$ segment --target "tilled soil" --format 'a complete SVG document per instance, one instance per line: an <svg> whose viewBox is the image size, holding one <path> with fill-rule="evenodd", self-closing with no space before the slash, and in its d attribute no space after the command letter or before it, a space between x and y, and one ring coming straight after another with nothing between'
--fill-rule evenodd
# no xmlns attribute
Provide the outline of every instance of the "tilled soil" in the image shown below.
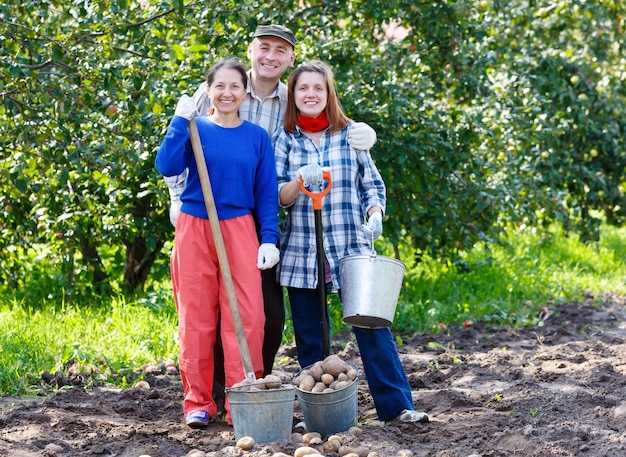
<svg viewBox="0 0 626 457"><path fill-rule="evenodd" d="M381 423L377 417L362 371L358 389L358 411L361 434L341 433L344 444L353 448L361 446L381 456L405 455L442 457L573 456L626 456L626 298L614 296L594 297L588 296L584 303L554 306L545 320L537 319L537 326L530 328L488 328L476 323L472 327L452 326L438 335L424 334L405 339L398 349L412 388L416 408L428 412L431 422L424 424ZM216 420L203 430L190 429L182 423L182 389L179 376L163 371L146 377L152 387L124 389L73 387L46 398L36 399L0 398L0 455L15 457L54 456L183 457L198 449L208 456L270 456L279 452L292 456L299 444L288 440L256 445L249 452L237 448L232 427ZM299 370L293 345L286 345L277 355L275 374L288 381ZM333 338L333 349L344 359L361 367L360 358L350 333ZM303 417L296 401L292 432L304 432L298 426ZM314 445L324 456L335 457L339 453L322 450L322 445Z"/></svg>

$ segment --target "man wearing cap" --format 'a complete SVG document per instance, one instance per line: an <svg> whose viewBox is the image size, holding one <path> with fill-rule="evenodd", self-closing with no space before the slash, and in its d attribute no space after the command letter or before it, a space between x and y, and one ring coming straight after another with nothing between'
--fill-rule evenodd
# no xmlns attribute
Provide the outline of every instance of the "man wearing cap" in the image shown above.
<svg viewBox="0 0 626 457"><path fill-rule="evenodd" d="M264 128L271 137L278 128L282 127L287 103L287 86L280 80L288 68L294 65L296 40L292 31L286 27L278 25L258 25L247 51L247 55L251 63L251 68L248 73L249 81L246 96L239 110L240 118L256 124ZM271 373L275 356L281 344L285 320L285 308L283 292L276 279L276 266L272 270L261 270L263 290L264 308L266 316L265 334L263 346L264 376ZM355 123L348 136L348 142L353 148L361 150L370 149L376 141L376 132L366 123ZM164 178L168 185L171 203L170 210L170 220L175 227L181 204L180 197L185 186L186 172L179 176ZM206 116L210 107L206 83L203 81L193 96L198 115ZM222 358L221 347L216 348L216 384L220 383L219 362ZM223 386L214 385L214 395L219 406L223 400Z"/></svg>

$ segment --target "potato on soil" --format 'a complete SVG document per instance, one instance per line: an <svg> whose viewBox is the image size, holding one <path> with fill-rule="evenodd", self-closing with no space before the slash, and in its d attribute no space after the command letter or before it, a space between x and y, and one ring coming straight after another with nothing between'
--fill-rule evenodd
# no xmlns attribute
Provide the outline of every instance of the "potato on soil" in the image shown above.
<svg viewBox="0 0 626 457"><path fill-rule="evenodd" d="M306 446L305 446L297 448L294 452L294 457L302 457L308 455L320 455L318 451L314 448L313 448Z"/></svg>
<svg viewBox="0 0 626 457"><path fill-rule="evenodd" d="M236 447L241 449L244 450L249 450L253 448L255 444L255 442L253 438L248 436L244 436L237 441L236 446Z"/></svg>
<svg viewBox="0 0 626 457"><path fill-rule="evenodd" d="M330 440L329 440L325 443L324 443L322 447L324 451L337 452L341 445L342 444L338 441L334 439Z"/></svg>
<svg viewBox="0 0 626 457"><path fill-rule="evenodd" d="M348 446L341 446L338 451L339 456L342 457L346 456L348 454L354 453L354 449Z"/></svg>
<svg viewBox="0 0 626 457"><path fill-rule="evenodd" d="M307 444L314 438L321 438L321 434L318 432L307 432L302 436L303 440L304 443Z"/></svg>

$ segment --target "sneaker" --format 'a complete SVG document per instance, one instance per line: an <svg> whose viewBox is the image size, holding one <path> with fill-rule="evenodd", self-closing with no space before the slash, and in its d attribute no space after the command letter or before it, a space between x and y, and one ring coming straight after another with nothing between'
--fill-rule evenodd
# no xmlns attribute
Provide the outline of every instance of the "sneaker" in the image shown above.
<svg viewBox="0 0 626 457"><path fill-rule="evenodd" d="M194 428L202 428L206 427L209 423L211 418L207 412L202 410L191 411L191 412L187 414L186 419L186 423L189 427Z"/></svg>
<svg viewBox="0 0 626 457"><path fill-rule="evenodd" d="M395 419L401 422L417 422L424 423L429 422L429 416L424 412L419 412L414 410L404 409Z"/></svg>

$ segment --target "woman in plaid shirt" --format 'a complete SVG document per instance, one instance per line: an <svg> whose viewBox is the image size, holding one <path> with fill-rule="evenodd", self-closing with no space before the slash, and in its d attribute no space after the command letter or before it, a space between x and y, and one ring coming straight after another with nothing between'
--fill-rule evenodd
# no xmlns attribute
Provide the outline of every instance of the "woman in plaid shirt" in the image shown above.
<svg viewBox="0 0 626 457"><path fill-rule="evenodd" d="M280 243L279 283L287 288L292 313L299 363L304 368L323 358L323 339L320 331L315 220L310 198L300 191L300 180L316 192L324 186L322 172L329 169L332 180L332 190L323 199L322 220L325 254L325 280L327 290L340 293L339 260L345 256L371 253L371 243L381 235L386 195L385 184L368 151L353 149L347 142L348 130L353 123L344 113L336 94L332 70L323 62L313 61L300 66L293 71L288 80L288 101L285 117L285 128L278 130L273 139L274 144L280 204L287 209L287 216ZM391 332L388 328L371 329L353 327L370 390L380 420L387 421L395 419L405 422L427 422L428 415L414 410L410 387L399 358Z"/></svg>

